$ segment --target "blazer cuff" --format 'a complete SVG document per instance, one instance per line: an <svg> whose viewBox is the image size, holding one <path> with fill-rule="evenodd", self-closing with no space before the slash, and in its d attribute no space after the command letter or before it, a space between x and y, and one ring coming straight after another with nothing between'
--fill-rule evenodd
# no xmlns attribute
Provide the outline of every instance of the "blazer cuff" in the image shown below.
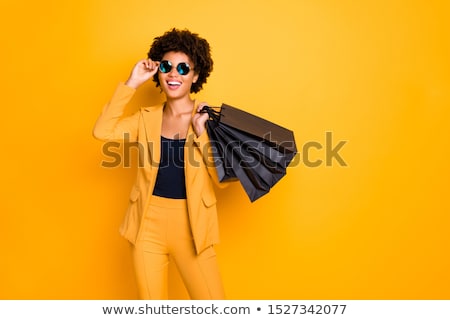
<svg viewBox="0 0 450 320"><path fill-rule="evenodd" d="M209 137L207 133L207 132L206 128L203 133L199 136L197 137L194 132L194 143L199 149L203 157L206 164L209 165L213 164L214 160L213 158L212 147Z"/></svg>
<svg viewBox="0 0 450 320"><path fill-rule="evenodd" d="M117 99L119 100L124 99L131 99L131 97L135 94L136 90L137 89L127 86L124 82L120 82L117 86L112 98L111 101L113 101Z"/></svg>
<svg viewBox="0 0 450 320"><path fill-rule="evenodd" d="M205 129L201 135L199 136L197 136L194 132L194 142L198 145L203 144L209 142L209 139L206 128Z"/></svg>

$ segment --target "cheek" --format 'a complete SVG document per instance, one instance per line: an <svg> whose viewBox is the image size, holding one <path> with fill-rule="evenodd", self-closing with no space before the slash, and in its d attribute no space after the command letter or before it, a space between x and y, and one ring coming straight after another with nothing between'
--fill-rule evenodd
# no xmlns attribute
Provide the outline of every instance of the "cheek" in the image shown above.
<svg viewBox="0 0 450 320"><path fill-rule="evenodd" d="M160 73L158 70L157 76L158 74L158 79L161 85L164 81L161 71Z"/></svg>

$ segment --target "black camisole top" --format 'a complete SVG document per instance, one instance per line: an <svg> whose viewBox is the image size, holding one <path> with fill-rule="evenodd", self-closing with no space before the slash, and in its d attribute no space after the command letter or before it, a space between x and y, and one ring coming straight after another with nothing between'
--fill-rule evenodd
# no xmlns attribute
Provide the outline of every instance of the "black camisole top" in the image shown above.
<svg viewBox="0 0 450 320"><path fill-rule="evenodd" d="M185 139L169 139L161 136L161 155L159 167L153 192L153 195L167 198L182 199L186 199L185 175L184 166L184 151Z"/></svg>

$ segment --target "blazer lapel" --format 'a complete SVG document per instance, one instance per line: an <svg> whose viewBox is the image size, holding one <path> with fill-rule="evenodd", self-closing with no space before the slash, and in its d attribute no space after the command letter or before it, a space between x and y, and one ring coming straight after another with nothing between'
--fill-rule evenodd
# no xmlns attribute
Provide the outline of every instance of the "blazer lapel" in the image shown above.
<svg viewBox="0 0 450 320"><path fill-rule="evenodd" d="M161 135L162 117L163 105L159 105L161 106L145 108L143 110L144 127L145 135L145 140L147 144L149 155L151 163L151 167L158 167L160 160L160 147Z"/></svg>

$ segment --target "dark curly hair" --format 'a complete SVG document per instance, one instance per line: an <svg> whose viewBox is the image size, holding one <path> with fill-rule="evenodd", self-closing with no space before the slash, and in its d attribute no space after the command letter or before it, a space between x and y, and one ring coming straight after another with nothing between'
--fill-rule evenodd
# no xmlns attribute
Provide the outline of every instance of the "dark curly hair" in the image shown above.
<svg viewBox="0 0 450 320"><path fill-rule="evenodd" d="M168 31L163 35L155 38L148 53L148 58L154 61L161 61L161 60L165 53L173 51L176 52L181 52L185 54L191 59L194 64L194 72L198 74L198 78L196 82L192 84L190 91L192 93L196 93L200 91L213 69L213 61L211 56L209 43L204 39L186 29L184 30L173 29ZM156 82L156 87L160 86L158 74L157 72L153 77L153 81Z"/></svg>

